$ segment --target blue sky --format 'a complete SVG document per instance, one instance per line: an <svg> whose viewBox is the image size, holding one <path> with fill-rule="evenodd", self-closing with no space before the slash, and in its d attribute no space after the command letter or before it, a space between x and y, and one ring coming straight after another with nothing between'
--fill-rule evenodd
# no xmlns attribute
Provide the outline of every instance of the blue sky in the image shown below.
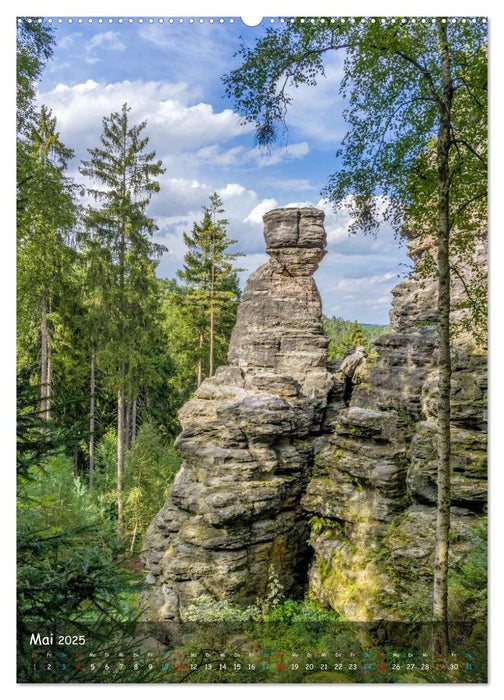
<svg viewBox="0 0 504 700"><path fill-rule="evenodd" d="M288 139L265 154L255 146L253 127L242 127L231 103L225 97L221 76L239 65L234 55L240 44L240 35L250 47L269 25L267 18L257 28L246 27L239 18L189 23L168 22L129 21L126 15L124 21L84 22L54 22L56 41L55 51L39 85L39 100L54 110L63 142L75 150L76 156L69 169L76 180L86 182L77 172L80 160L87 157L86 148L98 146L102 119L128 102L132 123L147 119L146 135L167 171L160 180L161 190L152 200L149 210L160 229L155 237L169 248L157 268L160 277L174 277L184 260L183 231L190 231L193 222L201 219L202 207L215 190L221 195L229 222L228 235L238 241L236 248L247 255L239 260L242 285L253 270L267 259L262 232L262 214L272 208L297 204L311 204L325 209L329 251L316 274L325 313L367 323L387 323L392 289L410 265L404 250L385 227L376 239L360 235L348 237L348 216L322 201L320 193L329 175L337 170L336 150L346 129L341 115L344 106L338 93L342 55L328 55L325 65L326 75L315 87L303 87L293 92L294 100L287 117Z"/></svg>

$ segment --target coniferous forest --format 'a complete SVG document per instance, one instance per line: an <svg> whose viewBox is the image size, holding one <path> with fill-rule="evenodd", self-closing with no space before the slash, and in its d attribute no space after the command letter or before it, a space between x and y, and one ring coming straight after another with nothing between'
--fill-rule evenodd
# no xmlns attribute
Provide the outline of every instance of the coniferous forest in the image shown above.
<svg viewBox="0 0 504 700"><path fill-rule="evenodd" d="M78 169L88 178L89 187L76 187L66 172L73 152L60 141L56 119L46 107L35 108L36 83L50 57L54 40L51 29L25 20L18 27L17 72L18 91L17 332L19 610L21 618L50 621L78 617L83 607L92 621L102 616L128 620L138 576L134 573L143 532L163 502L181 461L172 447L178 430L177 410L215 366L223 364L240 297L237 273L220 198L215 194L203 205L201 218L185 236L188 252L177 280L156 279L156 266L164 248L155 242L156 223L145 214L148 203L159 189L157 178L164 168L149 147L148 124L131 124L128 105L118 105L118 111L104 116L101 140Z"/></svg>

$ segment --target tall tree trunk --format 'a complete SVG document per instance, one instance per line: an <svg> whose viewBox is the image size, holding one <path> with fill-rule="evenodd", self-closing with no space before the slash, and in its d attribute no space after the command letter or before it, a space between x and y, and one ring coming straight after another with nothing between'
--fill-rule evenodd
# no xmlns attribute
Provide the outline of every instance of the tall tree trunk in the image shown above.
<svg viewBox="0 0 504 700"><path fill-rule="evenodd" d="M46 400L46 419L49 420L51 416L51 393L52 371L51 356L50 351L51 349L49 336L48 335L47 344L47 377Z"/></svg>
<svg viewBox="0 0 504 700"><path fill-rule="evenodd" d="M202 382L202 349L201 351L203 344L203 335L202 331L200 331L199 338L199 344L200 352L198 361L197 372L197 387L199 387Z"/></svg>
<svg viewBox="0 0 504 700"><path fill-rule="evenodd" d="M129 555L132 556L134 549L136 541L137 533L138 533L139 521L138 506L137 504L135 515L135 524L132 536L132 538L130 546Z"/></svg>
<svg viewBox="0 0 504 700"><path fill-rule="evenodd" d="M124 469L125 443L125 394L124 389L125 367L123 359L119 368L118 408L117 429L117 501L118 523L118 541L120 546L123 542L125 534L123 508L123 491ZM119 316L118 320L119 336L119 352L123 355L125 310L125 269L126 237L125 233L126 225L124 217L121 223L119 253ZM122 174L121 198L123 203L126 195L126 174L124 168ZM126 153L126 130L124 126L123 133L123 152Z"/></svg>
<svg viewBox="0 0 504 700"><path fill-rule="evenodd" d="M210 313L210 337L209 360L209 377L213 376L214 354L214 317L213 294L212 290Z"/></svg>
<svg viewBox="0 0 504 700"><path fill-rule="evenodd" d="M136 432L137 410L137 398L135 398L132 403L131 424L131 440L130 444L132 448L136 439Z"/></svg>
<svg viewBox="0 0 504 700"><path fill-rule="evenodd" d="M89 443L89 488L93 489L94 469L94 453L95 441L94 437L95 425L95 353L93 347L91 354L90 385L90 411L89 428L90 432Z"/></svg>
<svg viewBox="0 0 504 700"><path fill-rule="evenodd" d="M48 410L47 398L48 388L48 338L47 321L48 299L48 292L43 289L41 303L41 369L40 373L41 395L41 412L44 419L48 418L47 412Z"/></svg>
<svg viewBox="0 0 504 700"><path fill-rule="evenodd" d="M213 227L212 250L211 281L210 296L210 337L209 360L209 377L213 376L214 352L214 305L215 283L215 230Z"/></svg>
<svg viewBox="0 0 504 700"><path fill-rule="evenodd" d="M78 449L79 451L78 444L74 445L73 454L73 460L74 476L75 480L79 476L78 469Z"/></svg>
<svg viewBox="0 0 504 700"><path fill-rule="evenodd" d="M131 416L131 401L126 402L125 415L125 449L128 450L130 446L130 438Z"/></svg>
<svg viewBox="0 0 504 700"><path fill-rule="evenodd" d="M450 346L450 275L449 252L450 222L449 217L450 187L449 159L452 91L446 25L439 23L439 34L443 95L437 147L438 173L438 323L439 365L437 419L438 463L437 483L438 490L433 601L433 652L445 656L449 649L448 610L448 561L450 518L450 415L451 411L450 398L451 369Z"/></svg>
<svg viewBox="0 0 504 700"><path fill-rule="evenodd" d="M124 466L124 424L125 412L124 389L122 382L118 392L118 407L117 430L117 503L118 525L118 539L120 545L123 541L124 537L123 494ZM124 374L124 366L121 372L121 380Z"/></svg>

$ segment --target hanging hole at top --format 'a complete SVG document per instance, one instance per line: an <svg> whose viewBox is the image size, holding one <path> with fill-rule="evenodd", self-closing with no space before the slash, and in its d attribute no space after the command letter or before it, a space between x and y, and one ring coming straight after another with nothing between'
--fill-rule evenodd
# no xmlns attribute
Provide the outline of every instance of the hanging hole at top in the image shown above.
<svg viewBox="0 0 504 700"><path fill-rule="evenodd" d="M250 27L254 27L259 25L262 21L263 17L241 17L242 22L246 25Z"/></svg>

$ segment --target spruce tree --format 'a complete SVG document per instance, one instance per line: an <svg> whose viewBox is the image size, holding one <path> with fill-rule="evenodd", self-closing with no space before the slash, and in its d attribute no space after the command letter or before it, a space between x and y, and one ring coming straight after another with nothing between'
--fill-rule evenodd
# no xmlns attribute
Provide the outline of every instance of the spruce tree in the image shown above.
<svg viewBox="0 0 504 700"><path fill-rule="evenodd" d="M61 142L56 126L56 119L47 107L42 106L41 111L34 116L29 139L24 144L26 170L31 175L22 188L22 207L18 210L17 236L18 330L19 366L33 373L33 367L29 366L34 353L26 350L30 343L36 347L40 365L38 373L41 390L41 410L44 417L49 419L51 390L51 318L65 302L64 290L75 253L72 245L71 234L76 218L76 207L73 200L75 186L65 173L69 161L74 153Z"/></svg>
<svg viewBox="0 0 504 700"><path fill-rule="evenodd" d="M146 122L131 126L128 120L129 107L125 103L120 111L104 118L100 146L89 150L91 158L81 164L80 172L93 179L95 186L87 191L96 201L96 206L88 206L84 218L86 231L83 237L83 244L89 256L91 291L96 313L100 315L100 337L93 338L91 344L92 382L94 378L95 356L117 398L117 499L118 537L121 542L124 535L123 508L123 490L125 447L125 399L134 397L141 375L147 371L147 354L145 344L155 307L155 256L159 256L166 248L152 242L151 238L157 229L152 219L147 216L146 209L153 194L159 191L158 177L164 170L154 151L147 151L148 137L143 135Z"/></svg>
<svg viewBox="0 0 504 700"><path fill-rule="evenodd" d="M345 346L345 352L358 346L364 346L366 350L369 348L369 342L365 335L363 328L356 320L350 326L348 330L343 337L342 341L342 345Z"/></svg>
<svg viewBox="0 0 504 700"><path fill-rule="evenodd" d="M37 114L36 105L36 86L45 65L51 56L54 43L54 29L46 24L38 21L37 18L19 18L17 25L16 62L16 114L17 136L17 206L18 212L22 211L25 204L27 194L25 189L33 178L32 167L33 163L29 157L29 148L30 138Z"/></svg>
<svg viewBox="0 0 504 700"><path fill-rule="evenodd" d="M188 249L184 259L184 267L176 274L189 286L188 293L180 297L180 304L185 310L185 315L192 318L193 344L197 358L197 386L200 385L207 370L209 376L213 376L216 358L222 361L236 316L236 311L241 295L237 273L240 268L234 268L232 262L242 254L229 252L229 247L237 242L228 238L226 228L228 220L217 217L224 213L222 202L217 193L210 195L210 205L203 207L204 214L201 223L194 223L191 235L184 233L184 240Z"/></svg>

